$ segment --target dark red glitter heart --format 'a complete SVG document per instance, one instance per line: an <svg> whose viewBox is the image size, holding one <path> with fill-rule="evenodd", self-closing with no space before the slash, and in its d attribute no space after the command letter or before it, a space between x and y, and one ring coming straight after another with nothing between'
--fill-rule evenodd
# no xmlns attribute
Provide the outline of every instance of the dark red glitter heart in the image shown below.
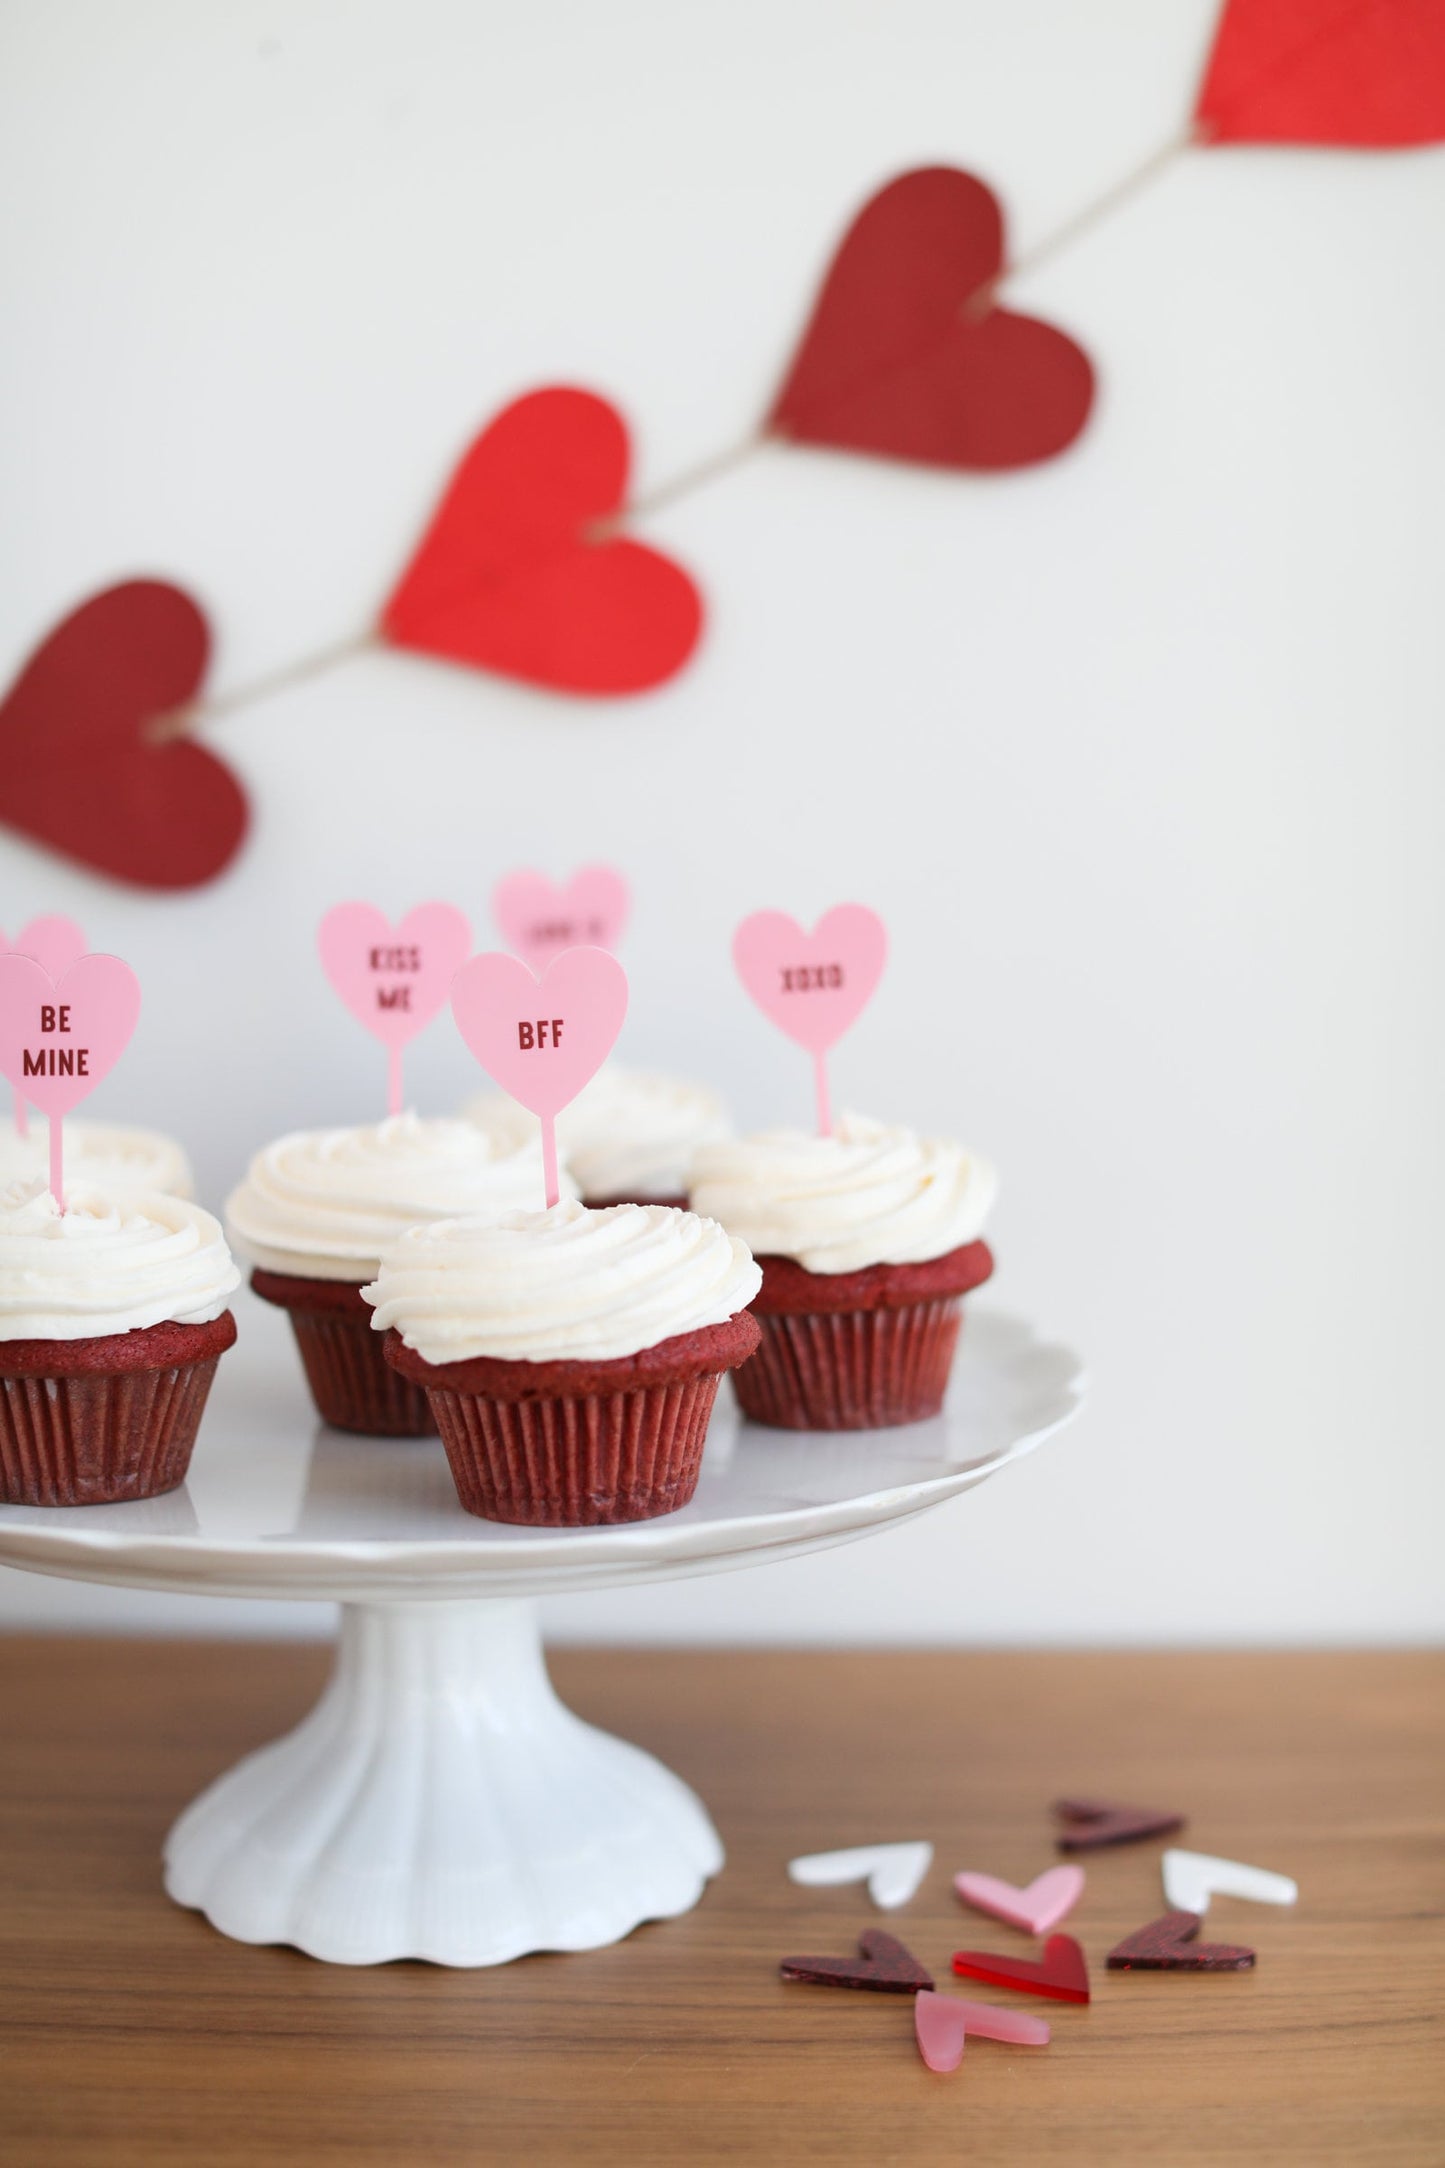
<svg viewBox="0 0 1445 2168"><path fill-rule="evenodd" d="M1172 1811L1133 1806L1120 1802L1092 1799L1068 1798L1055 1801L1051 1812L1067 1826L1057 1839L1057 1848L1064 1852L1087 1851L1173 1832L1185 1827L1185 1817Z"/></svg>
<svg viewBox="0 0 1445 2168"><path fill-rule="evenodd" d="M984 1951L968 1950L955 1953L952 1960L953 1971L961 1976L977 1978L995 1985L1010 1986L1053 1999L1084 2003L1091 1999L1086 1961L1078 1941L1061 1932L1046 1939L1042 1961L1021 1960Z"/></svg>
<svg viewBox="0 0 1445 2168"><path fill-rule="evenodd" d="M1138 1970L1237 1971L1254 1967L1257 1952L1243 1946L1197 1942L1202 1917L1189 1911L1172 1911L1123 1939L1107 1956L1107 1969L1126 1971Z"/></svg>
<svg viewBox="0 0 1445 2168"><path fill-rule="evenodd" d="M933 1979L901 1941L881 1930L870 1929L858 1937L859 1958L802 1955L782 1959L779 1969L783 1979L895 1993L915 1993L921 1989L933 1990Z"/></svg>

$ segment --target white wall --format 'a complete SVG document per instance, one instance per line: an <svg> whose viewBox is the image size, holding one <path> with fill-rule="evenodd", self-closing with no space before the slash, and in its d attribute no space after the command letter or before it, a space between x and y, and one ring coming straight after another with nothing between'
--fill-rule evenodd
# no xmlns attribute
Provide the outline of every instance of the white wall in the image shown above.
<svg viewBox="0 0 1445 2168"><path fill-rule="evenodd" d="M716 1077L748 1122L807 1113L806 1067L746 1006L727 969L728 931L744 909L871 898L893 927L895 956L877 1005L835 1062L842 1101L962 1133L1002 1164L998 1296L1086 1351L1095 1397L1078 1429L998 1484L908 1531L794 1566L560 1606L566 1633L665 1638L1314 1639L1437 1635L1443 1622L1437 1391L1429 1355L1441 1298L1441 770L1445 154L1197 153L1016 294L1077 333L1101 367L1098 416L1075 455L1030 474L979 482L780 450L647 524L703 581L712 625L696 666L657 697L581 706L400 658L369 659L215 730L255 795L255 841L219 887L181 900L124 894L8 839L0 846L0 925L61 908L140 969L148 1004L133 1051L94 1107L182 1132L214 1202L253 1146L284 1127L370 1115L380 1061L320 986L310 936L325 904L361 892L396 910L441 891L484 915L499 870L616 857L637 884L627 1056ZM571 378L615 395L636 421L644 488L743 432L766 399L845 214L889 173L936 158L970 165L999 186L1026 247L1177 126L1200 66L1213 0L693 0L323 3L319 0L9 0L0 59L4 336L0 343L0 656L5 668L89 589L138 569L175 575L214 609L223 687L364 623L467 434L518 389ZM0 1618L254 1627L277 1615L87 1591L0 1577ZM446 1109L471 1082L462 1045L443 1022L411 1065L422 1106Z"/></svg>

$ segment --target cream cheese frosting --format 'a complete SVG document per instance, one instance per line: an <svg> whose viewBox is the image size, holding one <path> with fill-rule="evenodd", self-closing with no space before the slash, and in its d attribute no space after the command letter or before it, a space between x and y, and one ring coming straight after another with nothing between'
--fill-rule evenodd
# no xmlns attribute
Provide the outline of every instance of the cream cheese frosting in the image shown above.
<svg viewBox="0 0 1445 2168"><path fill-rule="evenodd" d="M15 1183L0 1194L0 1340L41 1339L69 1340L115 1335L165 1322L202 1323L221 1315L240 1279L217 1220L193 1202L157 1192L109 1198L94 1188L68 1186L64 1213L41 1181Z"/></svg>
<svg viewBox="0 0 1445 2168"><path fill-rule="evenodd" d="M711 1220L673 1208L629 1203L598 1210L567 1199L547 1211L512 1214L492 1223L469 1217L413 1227L385 1254L375 1285L363 1288L378 1332L393 1328L426 1362L441 1364L484 1356L512 1360L608 1360L636 1353L677 1335L725 1322L747 1307L761 1287L761 1274L744 1245Z"/></svg>
<svg viewBox="0 0 1445 2168"><path fill-rule="evenodd" d="M905 1128L845 1113L829 1137L782 1129L704 1148L694 1165L691 1208L719 1221L760 1256L787 1256L818 1275L848 1273L879 1263L925 1263L979 1237L997 1189L993 1166L950 1141L924 1138Z"/></svg>
<svg viewBox="0 0 1445 2168"><path fill-rule="evenodd" d="M227 1229L236 1250L256 1266L296 1276L361 1282L375 1277L383 1252L414 1223L463 1215L492 1217L538 1205L545 1194L540 1141L488 1134L464 1119L423 1119L410 1111L375 1125L289 1133L259 1151L225 1205Z"/></svg>
<svg viewBox="0 0 1445 2168"><path fill-rule="evenodd" d="M110 1197L142 1191L166 1193L188 1198L193 1195L192 1173L186 1153L177 1141L162 1133L135 1127L97 1124L67 1117L64 1128L65 1181L97 1189ZM48 1125L45 1117L31 1110L27 1135L19 1136L10 1122L0 1123L0 1190L38 1176L48 1178Z"/></svg>
<svg viewBox="0 0 1445 2168"><path fill-rule="evenodd" d="M729 1137L732 1127L724 1101L707 1086L682 1077L605 1065L557 1119L558 1145L585 1198L661 1199L686 1194L693 1160L700 1146ZM465 1116L493 1134L536 1136L537 1120L500 1093L476 1096L463 1110Z"/></svg>

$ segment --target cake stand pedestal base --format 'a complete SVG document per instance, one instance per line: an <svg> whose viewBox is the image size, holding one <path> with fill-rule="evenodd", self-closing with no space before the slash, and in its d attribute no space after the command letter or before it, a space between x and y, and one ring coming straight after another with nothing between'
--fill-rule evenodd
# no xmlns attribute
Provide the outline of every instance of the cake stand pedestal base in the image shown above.
<svg viewBox="0 0 1445 2168"><path fill-rule="evenodd" d="M535 1605L527 1600L477 1600L343 1604L336 1670L316 1707L291 1734L251 1755L210 1787L172 1828L165 1852L166 1888L176 1902L200 1909L222 1933L248 1943L288 1943L326 1962L360 1964L421 1958L454 1966L490 1966L536 1950L574 1951L615 1943L643 1921L685 1913L723 1863L723 1847L694 1793L651 1756L582 1722L559 1702L546 1672Z"/></svg>

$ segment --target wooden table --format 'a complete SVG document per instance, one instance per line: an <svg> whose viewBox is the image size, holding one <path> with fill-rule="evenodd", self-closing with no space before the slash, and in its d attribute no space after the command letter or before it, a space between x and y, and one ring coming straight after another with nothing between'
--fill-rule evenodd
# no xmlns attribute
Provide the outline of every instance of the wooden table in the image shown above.
<svg viewBox="0 0 1445 2168"><path fill-rule="evenodd" d="M327 1657L319 1648L20 1638L0 1640L0 2153L7 2168L493 2163L1069 2163L1445 2163L1442 1919L1445 1658L1426 1653L1255 1655L561 1653L553 1673L578 1711L653 1749L698 1787L719 1821L730 1864L695 1912L609 1949L463 1974L412 1963L356 1972L226 1940L161 1894L157 1856L167 1824L206 1780L308 1707ZM781 1983L776 1962L787 1951L846 1951L856 1930L882 1922L860 1890L799 1891L783 1873L792 1853L859 1842L927 1836L939 1850L923 1892L887 1923L946 1981L950 1951L965 1943L1028 1954L1026 1939L957 1905L948 1877L966 1864L1022 1881L1053 1859L1045 1804L1066 1789L1187 1809L1194 1846L1295 1874L1303 1896L1293 1912L1216 1899L1208 1931L1258 1948L1253 1974L1217 1976L1110 1975L1102 1959L1117 1937L1161 1912L1158 1841L1096 1856L1071 1926L1089 1952L1096 1995L1087 2010L950 1983L1049 2016L1054 2042L1041 2052L972 2042L956 2076L928 2074L913 2049L909 1999Z"/></svg>

